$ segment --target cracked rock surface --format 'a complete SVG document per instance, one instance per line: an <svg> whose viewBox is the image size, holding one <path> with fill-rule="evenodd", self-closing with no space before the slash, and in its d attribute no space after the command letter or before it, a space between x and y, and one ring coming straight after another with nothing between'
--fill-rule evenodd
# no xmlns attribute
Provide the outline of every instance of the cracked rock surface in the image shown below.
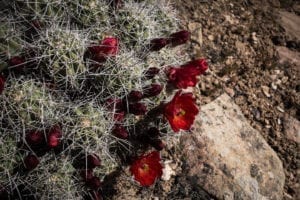
<svg viewBox="0 0 300 200"><path fill-rule="evenodd" d="M282 199L285 176L283 170L282 163L276 154L256 129L251 126L242 113L240 109L227 94L223 94L212 102L202 107L201 112L195 122L193 134L186 134L181 137L181 145L183 149L183 161L189 177L194 177L195 184L202 186L204 190L216 197L218 199L241 199L245 200L250 199L256 200L269 199Z"/></svg>

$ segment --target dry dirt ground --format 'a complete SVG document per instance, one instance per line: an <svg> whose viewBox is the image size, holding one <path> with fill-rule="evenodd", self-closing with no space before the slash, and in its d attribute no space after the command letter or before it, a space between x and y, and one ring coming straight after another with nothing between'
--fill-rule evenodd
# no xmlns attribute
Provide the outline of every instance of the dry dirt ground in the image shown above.
<svg viewBox="0 0 300 200"><path fill-rule="evenodd" d="M299 191L299 159L299 146L296 137L288 133L291 120L295 119L300 120L300 97L299 93L300 87L299 79L300 75L300 60L299 56L300 48L300 27L299 23L300 5L297 1L287 0L198 0L172 0L178 12L184 27L192 32L192 41L189 48L191 57L206 57L210 64L210 69L201 79L199 87L202 104L210 102L224 92L228 93L241 108L244 114L254 128L260 131L265 139L278 155L283 163L286 177L284 192L284 199L295 199L300 196ZM187 178L184 174L184 166L180 160L180 156L174 148L163 152L163 156L175 161L174 165L178 164L181 171L177 171L175 176L168 182L159 182L151 188L140 188L136 186L132 186L132 182L128 181L125 176L111 176L104 188L104 192L109 199L155 199L206 199L215 199L197 186L193 185L193 180ZM287 63L285 58L293 61Z"/></svg>
<svg viewBox="0 0 300 200"><path fill-rule="evenodd" d="M296 199L296 192L300 190L299 185L299 175L297 181L297 170L299 166L299 147L294 139L287 135L289 117L300 119L300 64L299 60L300 44L300 23L299 19L300 9L300 2L284 0L280 1L274 0L265 1L251 0L243 0L231 1L227 0L217 1L210 0L196 1L190 0L182 1L178 0L175 5L179 11L185 27L191 30L193 34L193 38L191 46L191 57L204 57L209 58L211 71L201 80L200 87L203 103L209 102L222 93L227 92L241 108L244 114L255 128L260 131L269 144L276 152L282 161L284 166L286 175L285 194L285 199ZM284 57L293 57L295 63L284 62ZM297 18L293 18L292 12Z"/></svg>

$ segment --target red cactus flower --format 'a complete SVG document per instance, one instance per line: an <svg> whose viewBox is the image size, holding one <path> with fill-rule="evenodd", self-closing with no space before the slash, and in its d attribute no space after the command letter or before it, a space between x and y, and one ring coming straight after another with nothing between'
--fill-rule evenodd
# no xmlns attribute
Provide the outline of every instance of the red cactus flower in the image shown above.
<svg viewBox="0 0 300 200"><path fill-rule="evenodd" d="M25 59L23 57L19 56L15 56L11 58L8 63L9 63L10 66L20 66L25 63Z"/></svg>
<svg viewBox="0 0 300 200"><path fill-rule="evenodd" d="M121 99L113 98L109 98L106 102L105 104L108 109L111 110L115 110L116 112L120 112L124 110L123 101Z"/></svg>
<svg viewBox="0 0 300 200"><path fill-rule="evenodd" d="M7 200L9 200L9 194L5 188L1 185L0 186L0 199Z"/></svg>
<svg viewBox="0 0 300 200"><path fill-rule="evenodd" d="M119 112L115 112L113 116L114 121L118 122L122 122L124 119L126 113L123 111Z"/></svg>
<svg viewBox="0 0 300 200"><path fill-rule="evenodd" d="M82 177L84 181L87 181L93 178L94 176L93 175L93 171L90 169L84 169L86 170L81 170L80 173L81 178Z"/></svg>
<svg viewBox="0 0 300 200"><path fill-rule="evenodd" d="M146 86L143 90L143 97L145 98L152 97L156 96L160 94L163 88L161 85L157 84L151 84L150 86Z"/></svg>
<svg viewBox="0 0 300 200"><path fill-rule="evenodd" d="M180 129L185 130L189 130L194 122L195 118L199 111L196 105L195 104L195 100L193 97L192 93L186 93L182 94L181 91L178 91L170 102L166 103L164 107L164 116L166 117L170 124L172 129L177 133Z"/></svg>
<svg viewBox="0 0 300 200"><path fill-rule="evenodd" d="M31 155L27 155L24 160L24 164L26 169L30 171L37 167L37 166L39 163L39 162L38 158L34 155L30 154Z"/></svg>
<svg viewBox="0 0 300 200"><path fill-rule="evenodd" d="M152 152L146 155L143 155L136 159L133 163L130 168L130 170L133 175L135 180L139 182L142 186L149 186L153 184L158 177L159 179L162 175L162 166L160 163L160 157L159 152L155 151Z"/></svg>
<svg viewBox="0 0 300 200"><path fill-rule="evenodd" d="M154 38L156 39L152 39L150 42L150 48L149 46L150 51L158 51L160 50L168 44L168 40L164 38Z"/></svg>
<svg viewBox="0 0 300 200"><path fill-rule="evenodd" d="M92 60L99 62L103 62L108 58L106 57L111 57L115 56L118 52L118 39L114 37L108 37L103 40L102 40L100 45L98 45L90 46L88 49L91 55Z"/></svg>
<svg viewBox="0 0 300 200"><path fill-rule="evenodd" d="M137 102L138 103L129 104L129 110L128 112L135 115L143 115L147 112L147 108L143 103Z"/></svg>
<svg viewBox="0 0 300 200"><path fill-rule="evenodd" d="M112 4L113 8L118 9L122 7L123 5L123 1L121 0L113 0L111 4Z"/></svg>
<svg viewBox="0 0 300 200"><path fill-rule="evenodd" d="M39 30L43 27L42 26L41 22L37 20L33 20L31 23L31 25L35 28Z"/></svg>
<svg viewBox="0 0 300 200"><path fill-rule="evenodd" d="M183 30L178 32L177 32L170 35L170 42L172 45L173 46L177 46L185 43L190 39L190 35L191 35L189 31Z"/></svg>
<svg viewBox="0 0 300 200"><path fill-rule="evenodd" d="M0 93L1 95L3 91L5 86L5 79L1 74L0 77Z"/></svg>
<svg viewBox="0 0 300 200"><path fill-rule="evenodd" d="M192 61L191 61L181 66L182 68L189 67L194 67L198 69L200 73L200 75L204 73L208 68L208 65L205 59L197 59Z"/></svg>
<svg viewBox="0 0 300 200"><path fill-rule="evenodd" d="M87 167L90 169L92 169L101 165L101 161L99 157L95 154L91 154L87 156Z"/></svg>
<svg viewBox="0 0 300 200"><path fill-rule="evenodd" d="M158 74L160 70L159 69L155 67L150 67L152 68L147 69L144 74L145 74L145 78L147 79L151 79L155 77L155 75L157 75Z"/></svg>
<svg viewBox="0 0 300 200"><path fill-rule="evenodd" d="M61 138L62 136L62 132L59 126L55 126L51 128L47 136L47 143L50 148L54 148L58 146L60 143Z"/></svg>
<svg viewBox="0 0 300 200"><path fill-rule="evenodd" d="M143 96L142 92L138 91L131 91L128 95L128 100L131 102L135 102L140 101L143 97Z"/></svg>
<svg viewBox="0 0 300 200"><path fill-rule="evenodd" d="M203 59L198 59L200 60L195 60L185 64L178 68L172 67L168 68L167 73L167 75L169 79L169 83L171 83L177 87L178 88L182 88L184 89L188 87L194 87L197 83L198 81L197 76L198 76L204 73L207 69L207 64L205 60Z"/></svg>
<svg viewBox="0 0 300 200"><path fill-rule="evenodd" d="M126 128L120 125L115 125L115 126L112 131L112 134L117 137L123 139L127 139L129 134L128 135L128 131L125 129Z"/></svg>
<svg viewBox="0 0 300 200"><path fill-rule="evenodd" d="M35 146L39 145L43 143L45 138L44 139L44 134L42 132L38 131L31 131L27 133L25 137L26 142L31 146Z"/></svg>
<svg viewBox="0 0 300 200"><path fill-rule="evenodd" d="M99 178L94 176L95 177L90 178L92 179L87 180L86 184L91 188L95 190L98 190L102 185L102 184Z"/></svg>

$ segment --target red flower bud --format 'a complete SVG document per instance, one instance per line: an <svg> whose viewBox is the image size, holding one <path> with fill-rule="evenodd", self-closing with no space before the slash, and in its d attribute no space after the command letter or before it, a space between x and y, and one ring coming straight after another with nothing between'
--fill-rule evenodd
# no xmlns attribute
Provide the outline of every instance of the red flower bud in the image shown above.
<svg viewBox="0 0 300 200"><path fill-rule="evenodd" d="M93 178L94 176L93 175L93 171L90 169L84 169L86 170L81 170L80 172L80 176L85 180L83 181L87 181Z"/></svg>
<svg viewBox="0 0 300 200"><path fill-rule="evenodd" d="M115 126L112 131L112 134L117 137L123 139L127 139L129 134L128 133L128 132L123 126L119 125L115 125Z"/></svg>
<svg viewBox="0 0 300 200"><path fill-rule="evenodd" d="M125 116L125 112L123 111L121 112L115 112L113 116L114 120L115 121L119 122L123 121L123 120Z"/></svg>
<svg viewBox="0 0 300 200"><path fill-rule="evenodd" d="M110 110L115 110L117 112L123 111L124 109L123 103L121 99L113 98L109 98L106 102L106 104L105 102L107 108Z"/></svg>
<svg viewBox="0 0 300 200"><path fill-rule="evenodd" d="M177 32L170 35L170 43L173 45L171 46L176 46L186 43L190 38L190 32L186 31L187 30L184 30Z"/></svg>
<svg viewBox="0 0 300 200"><path fill-rule="evenodd" d="M107 57L112 57L116 55L118 51L118 39L113 37L109 37L102 40L100 45L89 46L91 47L87 48L91 55L91 59L100 63L105 61Z"/></svg>
<svg viewBox="0 0 300 200"><path fill-rule="evenodd" d="M155 38L156 39L152 39L150 42L150 51L158 51L160 50L168 44L168 40L164 38Z"/></svg>
<svg viewBox="0 0 300 200"><path fill-rule="evenodd" d="M123 1L121 0L113 0L112 3L113 8L118 9L122 7L123 3Z"/></svg>
<svg viewBox="0 0 300 200"><path fill-rule="evenodd" d="M159 69L155 67L152 67L147 70L146 71L144 74L145 74L145 78L147 79L151 79L155 77L154 76L158 74L160 70Z"/></svg>
<svg viewBox="0 0 300 200"><path fill-rule="evenodd" d="M191 61L183 65L178 68L173 67L169 67L167 70L167 75L169 79L169 83L171 83L177 87L177 88L181 88L194 87L197 83L198 81L197 76L201 75L202 74L207 70L208 66L205 60L203 59L199 59L197 60Z"/></svg>
<svg viewBox="0 0 300 200"><path fill-rule="evenodd" d="M41 23L39 23L41 22L37 20L33 20L31 23L32 26L36 29L41 29L42 27Z"/></svg>
<svg viewBox="0 0 300 200"><path fill-rule="evenodd" d="M165 148L165 144L161 141L163 140L157 139L152 139L150 142L151 146L152 146L158 151L160 151Z"/></svg>
<svg viewBox="0 0 300 200"><path fill-rule="evenodd" d="M55 127L51 128L47 136L47 143L50 148L54 148L58 146L60 143L60 139L61 141L62 134L61 130L59 126L53 126Z"/></svg>
<svg viewBox="0 0 300 200"><path fill-rule="evenodd" d="M208 65L205 59L197 59L192 61L191 61L181 66L181 68L196 68L199 72L200 75L204 73L208 68Z"/></svg>
<svg viewBox="0 0 300 200"><path fill-rule="evenodd" d="M28 145L29 144L31 146L35 146L39 145L43 143L45 138L44 139L44 134L42 132L38 131L30 131L30 132L26 134L25 139Z"/></svg>
<svg viewBox="0 0 300 200"><path fill-rule="evenodd" d="M160 94L162 90L163 89L161 85L157 84L151 84L151 85L144 88L143 91L143 97L146 98L156 96Z"/></svg>
<svg viewBox="0 0 300 200"><path fill-rule="evenodd" d="M97 177L93 177L90 179L86 181L88 182L86 182L89 187L95 190L98 190L102 185L102 184L99 178Z"/></svg>
<svg viewBox="0 0 300 200"><path fill-rule="evenodd" d="M5 79L1 74L0 76L0 95L3 91L5 86Z"/></svg>
<svg viewBox="0 0 300 200"><path fill-rule="evenodd" d="M5 200L9 200L9 195L7 191L4 187L0 185L0 199Z"/></svg>
<svg viewBox="0 0 300 200"><path fill-rule="evenodd" d="M37 166L39 163L39 162L38 158L34 155L30 154L31 155L26 156L24 160L24 164L26 169L30 171L37 167Z"/></svg>
<svg viewBox="0 0 300 200"><path fill-rule="evenodd" d="M87 167L90 169L92 169L101 165L101 161L99 157L95 154L91 154L87 156Z"/></svg>
<svg viewBox="0 0 300 200"><path fill-rule="evenodd" d="M24 63L25 61L25 59L23 57L19 56L16 56L12 57L9 61L9 65L12 66L20 65Z"/></svg>
<svg viewBox="0 0 300 200"><path fill-rule="evenodd" d="M145 105L141 103L137 102L138 103L129 104L129 110L128 112L135 115L144 115L147 111L147 109Z"/></svg>
<svg viewBox="0 0 300 200"><path fill-rule="evenodd" d="M143 97L143 96L142 92L138 91L131 91L128 96L128 101L133 102L135 102L140 101Z"/></svg>

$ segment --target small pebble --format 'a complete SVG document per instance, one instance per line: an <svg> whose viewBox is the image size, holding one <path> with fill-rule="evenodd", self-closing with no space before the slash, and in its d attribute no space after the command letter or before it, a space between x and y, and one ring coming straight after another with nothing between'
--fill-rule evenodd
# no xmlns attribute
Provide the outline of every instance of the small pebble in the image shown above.
<svg viewBox="0 0 300 200"><path fill-rule="evenodd" d="M276 106L277 110L283 113L284 113L284 109L280 108L282 107L277 106L277 108Z"/></svg>
<svg viewBox="0 0 300 200"><path fill-rule="evenodd" d="M266 97L269 97L267 98L271 97L269 90L270 92L270 88L266 86L261 86L262 90Z"/></svg>

